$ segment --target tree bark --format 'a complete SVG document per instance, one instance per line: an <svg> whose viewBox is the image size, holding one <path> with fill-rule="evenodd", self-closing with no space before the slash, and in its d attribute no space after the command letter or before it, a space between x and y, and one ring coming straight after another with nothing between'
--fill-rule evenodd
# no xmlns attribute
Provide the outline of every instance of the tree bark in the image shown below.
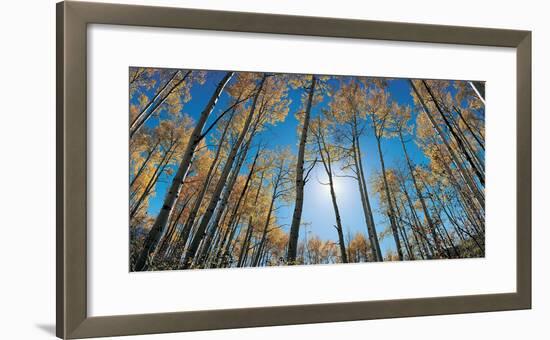
<svg viewBox="0 0 550 340"><path fill-rule="evenodd" d="M166 100L173 92L178 86L184 82L191 73L191 71L187 71L183 77L170 89L167 94L163 96L160 100L153 104L154 101L157 97L164 89L158 93L151 101L148 105L140 114L134 121L131 125L130 130L130 138L132 138L137 132L153 114ZM147 109L152 105L153 105L151 109L147 111Z"/></svg>
<svg viewBox="0 0 550 340"><path fill-rule="evenodd" d="M263 75L253 100L250 110L238 139L233 146L222 171L220 178L212 195L212 199L209 204L203 216L195 234L191 242L190 246L185 255L182 266L183 270L189 268L193 262L200 243L205 235L206 229L211 219L215 209L218 203L218 199L225 185L225 182L231 169L238 150L244 139L248 131L255 111L256 105L259 95L262 89L267 75Z"/></svg>
<svg viewBox="0 0 550 340"><path fill-rule="evenodd" d="M343 227L341 222L341 218L334 188L333 178L332 163L330 152L325 141L323 133L319 123L316 137L317 139L318 151L321 157L322 163L324 167L326 173L329 180L330 191L333 208L335 215L336 224L335 229L336 227L339 242L339 246L342 260L343 263L348 263L348 261L343 233Z"/></svg>
<svg viewBox="0 0 550 340"><path fill-rule="evenodd" d="M285 160L281 160L276 172L272 181L272 193L267 215L262 234L258 247L257 251L253 259L252 266L257 266L260 262L261 254L267 238L268 230L275 204L276 200L280 194L279 190L281 183L283 180L283 172Z"/></svg>
<svg viewBox="0 0 550 340"><path fill-rule="evenodd" d="M225 211L241 168L246 158L257 128L258 124L254 124L254 127L247 129L248 136L245 144L239 151L235 161L232 161L234 164L233 168L228 176L225 180L225 186L222 191L221 196L212 216L210 219L209 225L205 232L205 236L202 241L201 246L195 256L195 264L203 264L210 255L205 252L209 250L212 239L219 229L219 225L222 214L229 213ZM256 123L259 121L256 118Z"/></svg>
<svg viewBox="0 0 550 340"><path fill-rule="evenodd" d="M470 81L468 82L478 97L483 103L485 106L485 84L484 82L476 81Z"/></svg>
<svg viewBox="0 0 550 340"><path fill-rule="evenodd" d="M395 211L393 205L392 199L389 188L385 166L385 164L381 148L381 142L379 137L375 137L377 143L378 153L381 166L384 185L388 207L388 215L390 220L390 224L394 238L398 255L399 260L403 262L403 254L397 226L395 219Z"/></svg>
<svg viewBox="0 0 550 340"><path fill-rule="evenodd" d="M428 226L432 235L438 255L442 255L442 251L439 239L435 229L435 226L429 212L422 193L419 185L416 179L413 166L408 154L404 141L403 136L401 131L399 131L400 140L405 157L406 161L413 183L418 199L420 200L423 212L428 224Z"/></svg>
<svg viewBox="0 0 550 340"><path fill-rule="evenodd" d="M415 256L411 246L408 239L406 230L400 221L401 220L396 220L397 227L400 232L402 240L405 245L405 248L407 252L409 259L414 260ZM395 195L393 195L393 201L395 209L396 212L400 219L402 218L402 215L398 205L398 203Z"/></svg>
<svg viewBox="0 0 550 340"><path fill-rule="evenodd" d="M176 70L170 77L166 82L155 94L141 111L132 121L130 125L130 131L134 130L137 124L143 117L145 113L155 102L168 86L176 77L180 72L182 70ZM130 137L132 137L133 133L131 133Z"/></svg>
<svg viewBox="0 0 550 340"><path fill-rule="evenodd" d="M160 137L155 144L149 151L147 156L143 163L141 164L139 169L138 170L138 171L134 177L130 182L129 188L130 187L132 187L135 182L139 177L145 168L152 156L154 154L157 147L160 143Z"/></svg>
<svg viewBox="0 0 550 340"><path fill-rule="evenodd" d="M213 110L223 90L233 74L233 72L227 72L217 86L205 108L201 114L191 135L187 146L175 176L172 181L170 188L167 193L162 207L150 231L147 236L142 250L138 258L134 267L134 271L141 271L146 270L150 254L153 252L172 212L175 203L185 180L193 157L197 146L200 143L202 130L210 114Z"/></svg>
<svg viewBox="0 0 550 340"><path fill-rule="evenodd" d="M167 165L172 157L175 151L176 144L172 143L169 148L165 153L162 158L155 170L152 176L149 180L142 194L136 203L135 203L130 212L130 219L132 219L139 209L141 205L145 200L150 193L151 189L155 186L159 178L162 174Z"/></svg>
<svg viewBox="0 0 550 340"><path fill-rule="evenodd" d="M188 239L191 229L195 222L198 212L203 201L211 181L212 181L212 175L214 171L217 167L219 158L224 145L227 133L231 124L234 112L232 112L224 128L217 147L216 153L207 173L203 184L191 210L188 215L187 219L180 232L180 239L181 247L185 247L187 243Z"/></svg>
<svg viewBox="0 0 550 340"><path fill-rule="evenodd" d="M368 195L368 190L366 186L362 162L362 156L356 129L356 127L354 128L353 137L352 150L354 154L354 161L358 178L358 184L365 218L367 226L367 230L371 247L371 251L373 256L373 260L377 262L383 262L383 257L381 251L373 217L370 202Z"/></svg>
<svg viewBox="0 0 550 340"><path fill-rule="evenodd" d="M222 198L220 202L216 213L210 224L211 228L204 241L205 245L205 249L208 249L212 240L212 237L219 228L219 224L222 212L225 210L227 205L235 183L245 158L248 152L254 133L251 133L249 140L246 145L240 156L238 161L229 179ZM261 148L258 148L257 152L254 158L251 168L247 177L248 182L254 171L257 160L260 154ZM199 258L202 262L202 258L208 257L208 254L201 253ZM240 201L246 190L242 190L239 199Z"/></svg>
<svg viewBox="0 0 550 340"><path fill-rule="evenodd" d="M254 231L254 227L252 223L252 216L249 216L249 218L247 228L241 247L238 260L237 267L242 267L244 264L248 253L250 240L253 232Z"/></svg>
<svg viewBox="0 0 550 340"><path fill-rule="evenodd" d="M241 267L244 259L244 256L247 250L250 236L253 230L252 219L252 215L250 215L248 220L247 229L241 247L237 265L239 267ZM262 171L259 182L254 201L254 205L256 205L258 201L263 185L264 176L264 172ZM226 253L227 255L229 252L229 243Z"/></svg>
<svg viewBox="0 0 550 340"><path fill-rule="evenodd" d="M304 158L308 132L312 104L316 83L316 77L312 75L311 83L308 97L300 139L297 163L296 164L296 178L295 187L296 192L295 205L290 229L287 256L287 264L291 265L295 264L297 251L299 232L303 207L305 181L304 176Z"/></svg>
<svg viewBox="0 0 550 340"><path fill-rule="evenodd" d="M233 227L233 222L237 215L239 211L242 202L245 201L245 197L247 196L249 186L254 174L256 164L258 158L260 154L260 149L259 147L255 157L242 190L236 203L232 211L229 219L228 230L223 236L220 247L217 253L216 257L221 260L225 257L225 254L227 238L232 239L235 229L231 227Z"/></svg>
<svg viewBox="0 0 550 340"><path fill-rule="evenodd" d="M416 239L416 236L420 236L420 245L424 253L427 258L433 258L435 251L428 239L422 224L417 214L411 198L407 190L406 185L403 181L401 184L407 203L409 209L411 213L411 220L410 225ZM418 244L418 238L417 241Z"/></svg>
<svg viewBox="0 0 550 340"><path fill-rule="evenodd" d="M456 141L463 154L466 158L471 167L474 171L481 185L485 185L484 175L478 167L470 155L464 144L462 139L458 136L454 128L451 124L440 106L433 93L428 85L425 80L422 80L423 84L431 98L437 110L447 126L447 127Z"/></svg>
<svg viewBox="0 0 550 340"><path fill-rule="evenodd" d="M455 153L446 138L443 132L434 119L432 115L412 80L409 80L410 84L414 91L422 106L424 112L430 121L434 129L440 137L448 151L451 158L457 167L467 184L471 189L473 193L483 207L485 204L485 200L483 196L479 191L479 188L475 184L474 180L464 167L457 157Z"/></svg>
<svg viewBox="0 0 550 340"><path fill-rule="evenodd" d="M174 235L177 229L178 221L181 217L186 208L194 195L193 193L186 198L178 212L174 217L168 227L166 231L161 237L158 248L158 251L155 252L152 261L153 261L160 256L162 259L166 258L167 251L171 246L171 245L174 240Z"/></svg>
<svg viewBox="0 0 550 340"><path fill-rule="evenodd" d="M474 132L472 127L471 126L464 117L460 109L456 107L454 107L454 109L457 113L467 128L470 133L476 141L479 146L483 151L485 150L485 146L483 142L479 136Z"/></svg>
<svg viewBox="0 0 550 340"><path fill-rule="evenodd" d="M272 197L269 208L267 217L264 226L262 233L261 239L255 256L253 259L252 266L254 267L258 266L259 261L261 256L261 252L266 241L268 230L269 225L271 218L276 197L275 193Z"/></svg>

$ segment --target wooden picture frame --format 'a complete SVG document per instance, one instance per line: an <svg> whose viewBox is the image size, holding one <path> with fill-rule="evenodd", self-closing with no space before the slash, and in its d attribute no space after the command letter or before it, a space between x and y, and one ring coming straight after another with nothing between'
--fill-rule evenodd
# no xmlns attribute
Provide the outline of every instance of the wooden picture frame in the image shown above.
<svg viewBox="0 0 550 340"><path fill-rule="evenodd" d="M56 138L57 196L56 208L57 222L57 320L57 336L61 338L76 338L141 334L327 322L430 315L527 309L531 307L531 32L527 31L336 19L264 14L214 11L174 8L75 2L57 3L57 134ZM339 303L149 314L96 317L88 317L87 312L87 90L87 24L103 24L282 34L348 38L508 47L516 49L517 55L517 289L515 293Z"/></svg>

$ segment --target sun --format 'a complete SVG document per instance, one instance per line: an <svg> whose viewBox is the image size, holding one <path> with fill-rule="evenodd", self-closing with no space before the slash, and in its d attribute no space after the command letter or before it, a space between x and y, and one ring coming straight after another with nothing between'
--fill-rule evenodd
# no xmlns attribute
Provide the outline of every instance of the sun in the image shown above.
<svg viewBox="0 0 550 340"><path fill-rule="evenodd" d="M315 173L313 174L314 178L311 180L313 181L318 193L324 195L330 195L330 187L329 180L328 176L323 168L321 167L316 169ZM337 196L345 194L346 188L346 184L345 179L337 176L333 175L332 180L332 186L334 191Z"/></svg>

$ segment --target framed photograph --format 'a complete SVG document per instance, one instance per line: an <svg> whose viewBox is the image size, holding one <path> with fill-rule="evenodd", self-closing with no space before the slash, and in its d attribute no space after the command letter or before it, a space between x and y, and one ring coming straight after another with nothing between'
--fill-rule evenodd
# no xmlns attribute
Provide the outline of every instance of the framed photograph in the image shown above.
<svg viewBox="0 0 550 340"><path fill-rule="evenodd" d="M526 31L321 18L63 1L57 7L57 334L61 338L109 336L523 309L531 308L531 33Z"/></svg>

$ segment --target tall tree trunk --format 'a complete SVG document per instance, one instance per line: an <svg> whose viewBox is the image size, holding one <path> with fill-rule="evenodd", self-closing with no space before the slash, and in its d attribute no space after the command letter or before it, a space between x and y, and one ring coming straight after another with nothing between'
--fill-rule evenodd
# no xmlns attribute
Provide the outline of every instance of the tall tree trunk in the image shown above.
<svg viewBox="0 0 550 340"><path fill-rule="evenodd" d="M211 228L210 233L207 237L203 239L196 253L196 259L195 264L200 266L202 268L208 268L210 264L212 247L217 241L220 236L223 226L226 225L226 220L229 213L228 209L223 209L223 210L215 225L215 228Z"/></svg>
<svg viewBox="0 0 550 340"><path fill-rule="evenodd" d="M483 246L478 242L477 237L465 228L459 225L455 216L449 208L442 202L440 197L439 196L435 196L435 197L438 201L449 221L450 221L454 228L456 232L459 236L463 233L465 234L473 240L476 245L481 251L483 254L485 250ZM461 239L463 243L465 240L462 236Z"/></svg>
<svg viewBox="0 0 550 340"><path fill-rule="evenodd" d="M379 137L376 137L379 158L381 166L384 185L388 207L388 215L390 220L390 224L395 242L398 256L399 260L403 262L403 254L397 226L395 219L395 210L393 204L392 199L389 188L385 166L385 164L381 148L381 142Z"/></svg>
<svg viewBox="0 0 550 340"><path fill-rule="evenodd" d="M410 210L412 219L411 228L413 230L414 234L420 236L421 245L424 252L427 258L432 258L436 251L429 241L427 237L426 233L420 220L417 214L411 198L407 190L406 186L403 181L401 185L405 196L409 210Z"/></svg>
<svg viewBox="0 0 550 340"><path fill-rule="evenodd" d="M239 159L236 164L226 186L225 191L220 201L215 214L210 224L211 227L204 241L205 245L205 249L209 249L212 238L215 233L219 228L219 224L222 213L226 210L227 205L237 178L245 159L251 144L254 133L252 132L246 145L239 156ZM261 148L258 148L247 179L248 180L253 173L257 160L260 154ZM200 253L198 258L201 262L203 258L208 257L208 254ZM245 190L240 192L243 196L246 191Z"/></svg>
<svg viewBox="0 0 550 340"><path fill-rule="evenodd" d="M485 106L485 84L484 82L476 81L470 81L468 82L478 97L483 103Z"/></svg>
<svg viewBox="0 0 550 340"><path fill-rule="evenodd" d="M466 185L461 185L458 180L455 176L453 171L447 162L442 162L445 171L448 175L447 179L449 179L455 192L459 195L460 199L458 200L462 206L463 211L465 211L470 221L477 230L481 230L480 228L484 223L484 216L482 216L484 210L484 206L476 198L470 186ZM445 157L440 147L439 150L441 157Z"/></svg>
<svg viewBox="0 0 550 340"><path fill-rule="evenodd" d="M436 232L435 226L429 212L421 190L415 175L413 166L408 154L407 149L405 145L403 136L401 131L399 131L400 140L405 157L406 161L413 183L417 196L421 203L422 209L432 236L438 255L442 255L442 251L440 241L438 236Z"/></svg>
<svg viewBox="0 0 550 340"><path fill-rule="evenodd" d="M411 86L420 102L424 112L430 121L432 126L440 137L448 151L451 158L457 167L459 171L474 194L482 206L486 205L485 204L485 200L483 194L479 190L470 174L464 167L460 161L457 157L454 151L447 140L445 135L435 120L424 101L418 90L414 84L412 80L409 80Z"/></svg>
<svg viewBox="0 0 550 340"><path fill-rule="evenodd" d="M335 213L336 225L335 227L337 231L338 239L339 246L341 255L342 263L347 263L349 262L347 257L346 248L343 232L343 226L342 226L340 214L336 199L336 196L333 183L332 176L329 179L330 188L331 196L333 207Z"/></svg>
<svg viewBox="0 0 550 340"><path fill-rule="evenodd" d="M191 242L190 246L185 255L183 264L182 265L183 269L188 269L194 260L194 259L199 246L205 234L206 229L214 213L214 211L218 203L218 199L225 185L226 180L232 167L233 162L242 143L248 131L256 108L256 104L267 75L263 75L253 100L250 110L244 123L243 128L237 140L233 146L222 171L220 178L212 195L212 199L209 204L203 216L195 234Z"/></svg>
<svg viewBox="0 0 550 340"><path fill-rule="evenodd" d="M305 181L304 176L304 162L305 148L307 140L312 103L316 84L316 77L312 75L311 83L308 97L300 139L298 155L296 166L296 175L295 188L296 192L295 205L290 229L287 256L287 263L290 265L295 264L296 260L298 241L303 206Z"/></svg>
<svg viewBox="0 0 550 340"><path fill-rule="evenodd" d="M154 102L163 90L157 93L157 94L150 102L147 106L133 122L130 128L130 138L132 138L137 132L153 114L167 99L173 92L176 89L186 80L191 73L191 71L187 71L183 77L159 100L156 102Z"/></svg>
<svg viewBox="0 0 550 340"><path fill-rule="evenodd" d="M407 207L404 202L401 202L401 210L406 217L408 221L400 221L409 226L412 232L413 239L421 259L426 259L429 254L425 245L421 239L419 239L419 233L416 229L416 223L413 216L409 215L407 212ZM414 246L411 246L411 249L414 255ZM403 226L405 233L406 234L405 226Z"/></svg>
<svg viewBox="0 0 550 340"><path fill-rule="evenodd" d="M262 250L267 237L269 224L270 222L273 210L276 197L276 190L278 189L274 189L275 192L272 197L268 211L268 213L264 226L262 233L261 239L256 253L254 258L253 259L252 266L254 267L258 266L261 255Z"/></svg>
<svg viewBox="0 0 550 340"><path fill-rule="evenodd" d="M358 138L357 135L356 124L354 124L353 138L352 148L356 170L360 195L362 203L364 215L367 226L367 231L371 246L371 251L373 256L373 260L379 262L383 261L383 257L380 248L378 236L376 230L366 184L365 179L362 162L362 156Z"/></svg>
<svg viewBox="0 0 550 340"><path fill-rule="evenodd" d="M404 245L405 243L405 248L407 252L409 259L413 260L415 258L414 253L408 239L406 230L405 229L403 225L400 221L402 217L401 211L400 211L397 200L395 195L393 195L393 201L395 209L398 217L399 215L399 219L396 219L396 223L399 231L400 231L401 237L403 240Z"/></svg>
<svg viewBox="0 0 550 340"><path fill-rule="evenodd" d="M210 114L213 110L223 90L233 74L233 72L227 72L217 86L209 101L200 116L190 137L179 166L171 185L165 197L163 205L150 231L147 236L142 250L138 258L134 267L134 271L141 271L146 270L149 257L154 250L173 210L174 205L180 192L187 175L190 165L196 149L202 138L202 130Z"/></svg>
<svg viewBox="0 0 550 340"><path fill-rule="evenodd" d="M485 150L485 146L484 143L478 135L474 132L472 127L471 126L464 117L461 110L455 106L454 109L457 113L462 121L465 125L467 129L476 141L479 146L483 151Z"/></svg>
<svg viewBox="0 0 550 340"><path fill-rule="evenodd" d="M247 228L241 247L237 265L239 267L241 267L243 263L245 253L247 252L249 239L253 231L252 216L251 214L248 221ZM260 179L256 193L254 201L254 205L258 204L258 200L263 186L264 172L262 171ZM229 250L229 244L228 249L227 254Z"/></svg>
<svg viewBox="0 0 550 340"><path fill-rule="evenodd" d="M129 188L130 186L131 188L142 173L152 156L155 152L156 149L160 143L160 138L159 138L153 147L150 149L146 158L140 166L136 174L132 179L130 182Z"/></svg>
<svg viewBox="0 0 550 340"><path fill-rule="evenodd" d="M183 248L187 243L188 239L191 229L194 224L201 205L212 180L212 175L217 167L219 158L224 145L227 133L231 124L234 113L234 110L229 117L227 123L226 123L219 141L218 142L218 146L213 160L211 164L205 177L205 180L203 184L191 210L180 232L180 243Z"/></svg>
<svg viewBox="0 0 550 340"><path fill-rule="evenodd" d="M422 248L428 259L431 259L438 256L438 251L437 251L428 237L423 225L423 223L417 213L413 203L410 196L406 194L407 203L412 216L413 222L414 223L410 225L413 230L420 238Z"/></svg>
<svg viewBox="0 0 550 340"><path fill-rule="evenodd" d="M161 237L161 239L159 243L158 250L154 253L152 261L153 261L160 256L162 259L166 258L167 249L169 249L171 245L174 240L174 235L177 229L178 221L181 217L187 206L192 199L195 193L193 193L187 197L181 206L180 210L174 217L172 221L169 225L165 233Z"/></svg>
<svg viewBox="0 0 550 340"><path fill-rule="evenodd" d="M260 153L260 147L257 152L242 190L229 218L228 228L227 232L223 235L219 249L217 253L216 257L222 261L225 256L227 238L231 241L232 237L233 238L236 227L236 225L233 229L233 223L239 211L242 202L244 202L248 193L248 189L254 174L256 163ZM262 177L263 179L263 172Z"/></svg>
<svg viewBox="0 0 550 340"><path fill-rule="evenodd" d="M454 251L453 257L460 258L461 256L460 250L456 247L455 243L452 238L443 222L443 221L440 215L440 211L438 212L439 218L440 222L441 220L441 225L440 229L442 229L445 236L449 242L450 245ZM433 204L435 205L433 198L431 198Z"/></svg>
<svg viewBox="0 0 550 340"><path fill-rule="evenodd" d="M221 241L217 251L216 257L218 260L215 265L220 268L225 267L228 262L229 256L229 250L232 241L239 226L242 216L242 212L239 211L238 215L234 216L229 220L228 225L229 226L227 230L224 234ZM245 200L248 195L248 191L245 195Z"/></svg>
<svg viewBox="0 0 550 340"><path fill-rule="evenodd" d="M261 238L259 243L258 248L252 262L252 266L258 266L261 258L263 249L267 238L268 230L275 204L276 200L280 196L279 188L283 179L283 172L285 160L281 160L277 168L277 172L273 175L272 184L272 191L270 203L267 216L264 225Z"/></svg>
<svg viewBox="0 0 550 340"><path fill-rule="evenodd" d="M222 214L227 215L226 206L227 208L228 203L241 168L246 158L258 125L254 123L254 127L249 127L247 131L248 135L246 143L239 149L235 160L232 159L233 167L228 176L223 179L225 183L221 193L221 198L219 198L213 214L210 218L210 221L205 232L201 245L198 252L196 252L194 260L195 264L202 264L208 258L208 254L204 251L209 251L212 239L219 229L219 225Z"/></svg>
<svg viewBox="0 0 550 340"><path fill-rule="evenodd" d="M181 71L182 70L175 70L170 77L166 82L154 95L149 101L146 105L136 117L131 121L130 126L130 131L135 130L135 128L138 122L142 120L144 115L161 95L168 86L176 77ZM131 133L130 137L132 137L133 133Z"/></svg>
<svg viewBox="0 0 550 340"><path fill-rule="evenodd" d="M152 176L149 180L142 194L132 208L130 212L130 219L132 219L139 209L141 205L149 195L151 190L156 184L158 180L164 171L167 165L170 161L174 153L176 148L176 144L172 143L169 148L165 153L161 161L156 168Z"/></svg>
<svg viewBox="0 0 550 340"><path fill-rule="evenodd" d="M422 80L423 84L431 98L437 110L444 121L447 127L456 141L462 153L466 158L471 167L474 171L481 185L485 185L484 175L478 167L472 158L465 146L462 139L458 136L454 128L451 124L440 106L433 93L428 85L425 80Z"/></svg>
<svg viewBox="0 0 550 340"><path fill-rule="evenodd" d="M252 223L252 216L249 216L249 218L246 232L242 242L238 260L237 267L241 267L244 265L249 249L249 245L253 231L254 231L254 227Z"/></svg>
<svg viewBox="0 0 550 340"><path fill-rule="evenodd" d="M343 233L343 229L341 221L341 218L334 188L332 165L332 161L331 157L330 152L325 141L323 132L321 130L320 123L320 119L319 121L317 136L316 134L319 155L321 156L322 163L324 167L326 173L329 180L329 184L331 197L333 208L335 215L336 224L335 228L337 231L342 262L344 263L348 263L348 261Z"/></svg>
<svg viewBox="0 0 550 340"><path fill-rule="evenodd" d="M485 175L485 166L483 160L479 157L478 152L474 147L464 132L464 129L460 127L460 125L455 116L449 108L445 107L445 111L449 114L446 116L454 130L457 136L461 139L464 146L466 150L471 156L474 162L476 167Z"/></svg>
<svg viewBox="0 0 550 340"><path fill-rule="evenodd" d="M429 196L435 211L438 215L439 219L440 222L441 220L441 228L443 232L448 240L450 245L453 249L455 254L453 255L456 257L460 258L460 250L456 247L452 238L445 226L443 222L443 220L441 216L441 210L444 210L444 206L442 203L440 209L437 208L436 202L434 197L437 197L435 192L432 192ZM449 218L449 221L452 225L453 223ZM440 202L441 202L439 198L438 200ZM443 212L446 214L446 211Z"/></svg>

